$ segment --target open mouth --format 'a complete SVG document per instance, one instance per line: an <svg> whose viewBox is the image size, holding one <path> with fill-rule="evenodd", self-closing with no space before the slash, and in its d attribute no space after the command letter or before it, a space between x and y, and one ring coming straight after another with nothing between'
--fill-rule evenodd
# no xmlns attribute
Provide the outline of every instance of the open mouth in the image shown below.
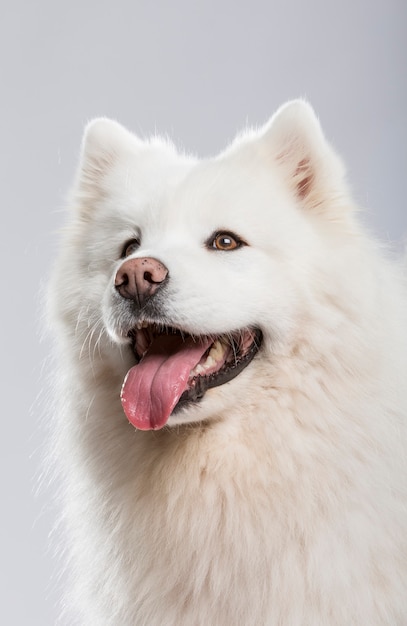
<svg viewBox="0 0 407 626"><path fill-rule="evenodd" d="M134 426L142 430L161 429L167 422L171 414L187 404L199 401L208 389L227 383L240 373L251 361L259 349L263 336L259 329L248 328L237 331L214 336L204 335L196 337L174 328L154 324L140 323L129 334L137 364L129 370L124 382L121 393L121 401L127 417Z"/></svg>

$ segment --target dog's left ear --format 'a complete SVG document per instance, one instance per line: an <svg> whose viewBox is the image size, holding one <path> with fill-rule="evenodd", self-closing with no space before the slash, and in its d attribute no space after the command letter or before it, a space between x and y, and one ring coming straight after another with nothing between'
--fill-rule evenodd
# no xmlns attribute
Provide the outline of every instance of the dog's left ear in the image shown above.
<svg viewBox="0 0 407 626"><path fill-rule="evenodd" d="M344 166L324 137L320 124L312 108L306 101L296 100L286 104L279 109L266 126L261 140L268 154L279 169L301 206L314 212L323 213L330 219L340 219L345 209L349 204L349 197L344 177Z"/></svg>

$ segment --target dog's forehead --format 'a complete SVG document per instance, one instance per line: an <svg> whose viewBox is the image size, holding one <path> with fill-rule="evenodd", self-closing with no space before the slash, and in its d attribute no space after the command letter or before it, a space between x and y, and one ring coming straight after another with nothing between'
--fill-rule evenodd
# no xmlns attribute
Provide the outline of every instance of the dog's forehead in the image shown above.
<svg viewBox="0 0 407 626"><path fill-rule="evenodd" d="M108 191L100 207L109 215L109 219L115 219L123 225L143 226L144 223L161 222L163 209L169 204L169 200L176 189L194 165L194 159L181 158L174 153L164 153L157 149L149 149L142 155L131 155L119 161L110 173L108 183Z"/></svg>
<svg viewBox="0 0 407 626"><path fill-rule="evenodd" d="M156 202L169 195L182 181L194 165L193 159L181 158L174 154L162 154L157 150L150 150L142 158L129 160L119 165L120 187L129 196L135 198L141 197L144 202L148 201L152 203Z"/></svg>
<svg viewBox="0 0 407 626"><path fill-rule="evenodd" d="M202 241L216 230L228 230L247 237L261 235L263 230L269 230L277 195L280 206L285 190L275 191L279 185L269 166L252 151L239 149L228 151L216 157L200 160L167 150L163 151L161 146L152 146L144 155L120 164L120 179L115 189L113 210L118 212L125 227L137 229L145 242L167 239L174 235L176 239L190 237ZM248 210L252 218L248 221Z"/></svg>
<svg viewBox="0 0 407 626"><path fill-rule="evenodd" d="M276 206L275 198L277 185L273 184L272 174L263 167L255 167L251 161L243 162L228 156L197 162L165 198L160 207L160 215L164 224L181 226L183 224L193 230L200 228L240 229L248 227L248 222L267 221L271 215L270 207ZM248 210L253 219L248 220Z"/></svg>
<svg viewBox="0 0 407 626"><path fill-rule="evenodd" d="M236 203L236 189L239 176L229 163L214 159L196 163L174 187L168 195L163 209L170 218L177 221L188 221L192 220L209 218L218 213L227 212L228 206Z"/></svg>

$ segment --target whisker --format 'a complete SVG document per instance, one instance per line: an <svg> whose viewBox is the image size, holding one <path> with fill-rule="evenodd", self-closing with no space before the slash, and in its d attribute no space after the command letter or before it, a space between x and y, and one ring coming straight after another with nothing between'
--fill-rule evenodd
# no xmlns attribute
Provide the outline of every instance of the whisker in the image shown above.
<svg viewBox="0 0 407 626"><path fill-rule="evenodd" d="M103 325L103 323L100 329L99 334L94 346L92 358L94 359L95 357L95 352L97 348L99 356L102 360L101 347L101 340L105 333L105 329ZM98 323L100 324L102 323L102 319L100 319Z"/></svg>

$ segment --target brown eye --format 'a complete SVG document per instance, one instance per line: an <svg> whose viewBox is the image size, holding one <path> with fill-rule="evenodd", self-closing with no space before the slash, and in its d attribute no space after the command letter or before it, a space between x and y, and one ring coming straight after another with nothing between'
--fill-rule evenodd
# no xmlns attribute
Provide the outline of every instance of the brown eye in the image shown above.
<svg viewBox="0 0 407 626"><path fill-rule="evenodd" d="M124 258L136 252L140 245L140 241L137 239L132 239L128 241L127 241L124 246L122 251L121 258Z"/></svg>
<svg viewBox="0 0 407 626"><path fill-rule="evenodd" d="M240 247L245 244L239 237L231 233L225 232L218 232L209 239L208 243L208 247L216 250L227 251L231 251Z"/></svg>

